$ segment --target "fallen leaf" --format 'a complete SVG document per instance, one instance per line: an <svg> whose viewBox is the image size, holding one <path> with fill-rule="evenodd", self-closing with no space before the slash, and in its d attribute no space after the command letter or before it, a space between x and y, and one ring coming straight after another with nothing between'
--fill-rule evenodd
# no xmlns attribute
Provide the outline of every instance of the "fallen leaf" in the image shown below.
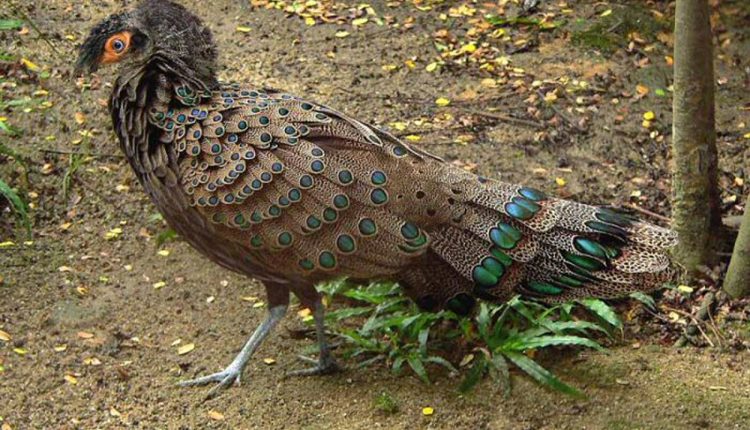
<svg viewBox="0 0 750 430"><path fill-rule="evenodd" d="M251 28L246 26L237 26L236 29L236 31L245 33L249 33L251 30Z"/></svg>
<svg viewBox="0 0 750 430"><path fill-rule="evenodd" d="M437 106L444 107L449 105L450 104L450 100L446 98L442 97L436 99L435 103Z"/></svg>
<svg viewBox="0 0 750 430"><path fill-rule="evenodd" d="M655 113L652 111L648 111L643 114L643 119L647 121L651 121L655 119Z"/></svg>
<svg viewBox="0 0 750 430"><path fill-rule="evenodd" d="M195 349L195 344L193 343L189 343L179 347L177 350L177 354L179 355L183 355L187 354Z"/></svg>
<svg viewBox="0 0 750 430"><path fill-rule="evenodd" d="M76 385L78 381L76 377L72 375L68 374L67 374L65 375L64 376L64 380L73 385Z"/></svg>
<svg viewBox="0 0 750 430"><path fill-rule="evenodd" d="M425 416L430 416L434 414L434 409L431 407L424 407L422 410L422 414Z"/></svg>
<svg viewBox="0 0 750 430"><path fill-rule="evenodd" d="M3 330L0 330L0 340L5 341L3 342L8 342L12 339L11 335L7 332Z"/></svg>
<svg viewBox="0 0 750 430"><path fill-rule="evenodd" d="M154 283L153 286L154 289L160 289L166 286L166 282L162 281L161 281Z"/></svg>
<svg viewBox="0 0 750 430"><path fill-rule="evenodd" d="M210 418L217 421L223 421L225 418L223 414L219 412L214 410L210 410L207 414L209 418Z"/></svg>
<svg viewBox="0 0 750 430"><path fill-rule="evenodd" d="M94 337L95 336L93 333L81 331L77 333L77 336L82 339L90 339Z"/></svg>
<svg viewBox="0 0 750 430"><path fill-rule="evenodd" d="M263 361L266 365L272 365L276 363L276 360L272 358L264 358Z"/></svg>

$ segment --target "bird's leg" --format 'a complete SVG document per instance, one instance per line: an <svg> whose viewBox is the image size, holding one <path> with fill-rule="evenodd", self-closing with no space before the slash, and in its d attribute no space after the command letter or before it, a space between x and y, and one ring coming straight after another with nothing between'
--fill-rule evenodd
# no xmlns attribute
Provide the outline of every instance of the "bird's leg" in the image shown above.
<svg viewBox="0 0 750 430"><path fill-rule="evenodd" d="M342 370L331 355L330 348L326 338L325 329L325 323L324 319L325 311L323 304L318 299L314 307L314 317L317 339L319 346L319 360L311 359L305 356L300 356L300 359L307 362L311 362L315 365L310 368L288 372L286 376L303 376L329 374Z"/></svg>
<svg viewBox="0 0 750 430"><path fill-rule="evenodd" d="M217 384L208 392L207 398L212 397L223 389L227 388L233 383L239 384L242 371L245 366L251 357L267 336L284 316L287 310L287 304L282 304L271 308L263 322L259 325L247 341L240 352L228 366L222 371L209 375L190 380L178 382L180 386L188 386L203 385L214 382Z"/></svg>

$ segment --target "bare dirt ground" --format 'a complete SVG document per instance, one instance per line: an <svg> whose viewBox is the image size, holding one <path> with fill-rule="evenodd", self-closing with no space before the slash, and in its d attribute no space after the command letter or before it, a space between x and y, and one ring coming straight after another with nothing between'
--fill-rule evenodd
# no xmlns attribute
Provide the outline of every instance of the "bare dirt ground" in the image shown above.
<svg viewBox="0 0 750 430"><path fill-rule="evenodd" d="M28 15L48 38L38 38L34 29L0 32L0 49L11 56L1 62L0 100L27 100L22 106L3 103L1 114L20 134L2 141L27 163L24 169L5 154L0 156L0 177L22 190L32 204L33 241L24 243L6 206L0 224L0 249L0 328L9 339L0 341L0 425L2 429L241 428L663 429L750 429L750 369L748 309L731 309L737 320L727 342L703 349L670 347L674 338L651 318L633 322L607 353L564 352L544 359L544 364L590 397L576 401L541 388L520 374L513 376L513 393L508 400L487 380L465 397L456 392L459 379L443 376L428 386L409 374L395 376L383 365L321 378L282 379L283 372L298 365L294 357L311 342L292 339L289 331L303 326L293 311L246 369L243 384L204 404L205 389L177 389L175 381L225 366L263 316L261 286L210 264L180 240L154 245L165 228L117 151L105 106L115 71L103 70L84 87L70 75L77 47L95 22L124 6L122 1L73 2L62 0L28 3L16 0L0 17ZM352 22L367 15L367 7L329 5L341 22L306 24L304 17L265 7L247 8L240 1L184 2L211 26L221 50L222 78L287 89L393 130L425 148L481 174L535 186L550 193L593 203L630 204L668 217L670 104L669 30L633 29L616 49L576 44L575 29L619 13L622 6L603 2L544 2L532 17L560 23L556 28L510 25L494 36L481 27L483 11L514 16L520 10L515 3L372 2L369 23ZM721 3L715 10L718 122L722 194L726 216L739 214L748 176L750 11L741 1ZM646 16L669 20L673 10L666 4L646 2ZM398 411L389 415L375 407L375 397L385 392L397 401ZM477 113L492 109L531 123L503 120ZM442 52L439 44L457 52L433 68ZM603 31L616 32L626 24L616 22ZM177 351L191 342L195 349L183 355ZM423 416L423 407L434 407L434 415ZM661 319L673 318L662 308ZM88 153L74 158L68 151ZM493 67L482 66L482 55ZM643 313L636 304L627 309Z"/></svg>

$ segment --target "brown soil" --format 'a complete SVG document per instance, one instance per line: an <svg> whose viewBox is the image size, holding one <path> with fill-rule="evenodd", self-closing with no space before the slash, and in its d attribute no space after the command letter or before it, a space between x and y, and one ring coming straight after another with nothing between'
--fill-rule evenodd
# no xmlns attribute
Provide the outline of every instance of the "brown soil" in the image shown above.
<svg viewBox="0 0 750 430"><path fill-rule="evenodd" d="M118 153L105 107L114 71L102 70L92 90L82 91L70 75L76 47L96 21L120 8L122 1L80 2L52 0L19 5L49 38L56 51L33 33L0 32L1 50L32 61L51 76L46 79L17 62L3 63L2 100L30 98L29 110L10 107L0 114L23 133L6 144L27 159L29 178L8 157L0 158L0 177L25 191L33 204L34 242L25 245L14 235L11 215L0 221L0 242L13 239L18 245L0 248L0 329L13 336L10 342L0 341L0 420L1 429L52 428L364 428L545 429L750 428L750 355L737 349L675 349L627 334L609 352L570 354L545 362L557 375L588 393L588 400L574 400L540 387L519 374L513 376L513 394L507 400L486 380L468 396L457 395L458 380L443 375L427 386L410 375L395 376L384 366L307 379L282 379L284 370L296 367L295 355L311 343L289 336L302 325L293 311L246 369L243 384L203 404L204 388L176 388L175 381L224 367L265 313L243 297L263 295L259 284L213 266L184 243L175 240L156 248L155 237L165 229L122 158L99 156ZM472 116L460 107L478 110L493 108L538 122L549 118L528 112L524 100L535 91L482 103L510 89L515 77L493 89L480 84L487 76L472 65L448 67L432 73L423 70L434 55L433 33L447 25L437 17L447 6L423 13L409 3L392 7L374 1L374 9L401 22L414 15L416 26L407 30L375 26L328 25L305 26L302 20L271 9L243 9L239 0L200 2L185 2L211 25L221 50L223 78L282 88L332 106L376 124L435 117L450 111L455 119L434 129L410 123L406 131L423 136L418 145L463 165L477 164L475 172L540 188L551 193L593 203L635 203L663 215L669 216L668 140L652 135L640 125L644 111L656 112L655 129L669 133L670 98L654 96L653 88L668 86L669 70L657 48L652 67L637 66L636 56L619 49L608 58L571 44L566 30L540 34L537 47L510 55L513 67L523 68L528 86L534 80L584 79L604 89L596 110L565 111L575 121L586 116L585 132L554 118L542 134L519 124ZM716 24L721 33L717 64L721 177L727 215L738 214L745 189L734 178L748 178L748 66L748 10L730 2L717 11ZM65 199L61 189L71 156L44 151L81 149L97 155L83 159ZM608 5L572 1L574 18L595 19ZM375 398L386 392L398 402L398 411L390 415L375 408ZM653 89L643 99L633 96L639 82ZM439 109L433 101L440 96L456 101L449 108ZM194 351L178 356L178 346L195 343ZM475 136L467 145L453 143L458 135ZM121 227L121 236L107 241L105 234ZM470 20L458 19L452 26L468 29ZM403 61L414 56L417 67L410 71ZM346 39L333 36L341 28L352 32ZM433 416L422 416L423 406L435 409ZM79 144L82 129L94 133ZM383 70L383 64L399 64L396 71ZM738 333L750 337L746 320ZM251 27L250 34L235 30L238 25ZM75 112L83 113L86 121L78 125ZM265 365L261 358L275 358L276 365Z"/></svg>

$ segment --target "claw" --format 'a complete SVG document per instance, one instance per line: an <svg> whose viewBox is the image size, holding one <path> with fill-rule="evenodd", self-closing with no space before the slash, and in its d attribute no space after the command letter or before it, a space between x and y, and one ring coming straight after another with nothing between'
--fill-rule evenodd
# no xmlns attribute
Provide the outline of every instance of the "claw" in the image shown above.
<svg viewBox="0 0 750 430"><path fill-rule="evenodd" d="M177 384L182 387L204 385L212 383L216 383L208 392L206 396L206 400L214 397L222 391L230 387L233 383L239 386L240 384L241 371L234 369L228 368L220 372L190 380L181 381Z"/></svg>
<svg viewBox="0 0 750 430"><path fill-rule="evenodd" d="M329 356L326 358L319 360L312 359L305 356L298 356L299 359L306 362L313 363L313 367L286 372L285 377L296 376L304 376L327 375L337 373L343 371L343 368L339 366L335 360Z"/></svg>

